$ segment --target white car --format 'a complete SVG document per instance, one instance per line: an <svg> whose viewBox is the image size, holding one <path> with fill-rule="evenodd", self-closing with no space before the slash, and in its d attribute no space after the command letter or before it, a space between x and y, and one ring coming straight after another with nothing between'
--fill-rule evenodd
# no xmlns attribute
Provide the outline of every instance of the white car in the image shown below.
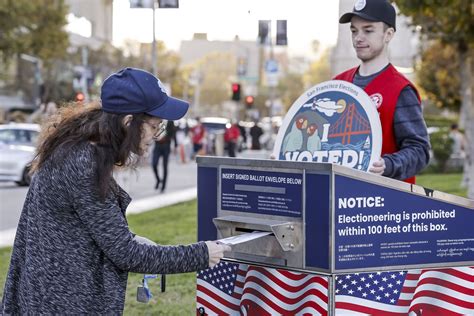
<svg viewBox="0 0 474 316"><path fill-rule="evenodd" d="M38 136L40 131L40 126L37 124L9 123L11 124L0 124L0 181L13 181L20 185L25 186L29 185L31 178L29 174L30 166L35 154Z"/></svg>

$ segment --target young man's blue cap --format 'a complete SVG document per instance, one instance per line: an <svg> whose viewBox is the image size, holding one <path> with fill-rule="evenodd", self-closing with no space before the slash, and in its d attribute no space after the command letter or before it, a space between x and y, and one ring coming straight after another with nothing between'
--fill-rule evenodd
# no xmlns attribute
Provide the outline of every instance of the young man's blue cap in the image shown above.
<svg viewBox="0 0 474 316"><path fill-rule="evenodd" d="M365 20L376 22L383 22L396 30L396 15L395 8L386 0L357 0L354 5L353 11L346 13L340 17L339 22L343 24L351 22L352 16L357 16Z"/></svg>
<svg viewBox="0 0 474 316"><path fill-rule="evenodd" d="M101 89L101 94L102 110L106 112L120 114L128 114L145 113L168 120L175 120L179 119L185 115L189 107L187 102L168 96L163 85L159 79L147 71L140 69L127 67L109 76L103 83Z"/></svg>

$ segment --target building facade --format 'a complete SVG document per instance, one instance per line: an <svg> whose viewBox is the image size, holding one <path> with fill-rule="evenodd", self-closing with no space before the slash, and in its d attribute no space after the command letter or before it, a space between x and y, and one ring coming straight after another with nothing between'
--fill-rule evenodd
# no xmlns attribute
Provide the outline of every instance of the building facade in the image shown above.
<svg viewBox="0 0 474 316"><path fill-rule="evenodd" d="M65 2L69 7L71 19L76 21L86 28L88 23L90 27L89 36L85 35L80 32L69 31L70 42L72 46L87 46L93 49L98 49L103 43L112 43L113 29L113 0L65 0ZM86 21L79 22L80 19L84 19Z"/></svg>

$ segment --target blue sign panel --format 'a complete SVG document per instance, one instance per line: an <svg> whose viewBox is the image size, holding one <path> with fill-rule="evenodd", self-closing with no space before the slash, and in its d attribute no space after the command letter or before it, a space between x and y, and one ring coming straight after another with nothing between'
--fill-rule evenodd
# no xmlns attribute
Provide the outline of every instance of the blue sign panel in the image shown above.
<svg viewBox="0 0 474 316"><path fill-rule="evenodd" d="M199 166L198 169L197 201L198 205L198 240L215 240L217 237L217 231L212 221L213 218L217 217L217 191L218 169L216 168Z"/></svg>
<svg viewBox="0 0 474 316"><path fill-rule="evenodd" d="M329 267L329 232L330 222L329 218L330 210L330 176L327 174L312 174L306 173L305 178L305 185L306 189L305 200L306 204L305 222L306 226L305 233L305 244L306 250L305 255L306 263L306 267L313 267L327 270Z"/></svg>
<svg viewBox="0 0 474 316"><path fill-rule="evenodd" d="M471 226L474 221L474 210L472 209L393 189L342 176L336 176L335 195L335 216L334 220L335 230L335 266L336 270L372 267L403 266L419 264L428 264L474 262L474 231Z"/></svg>
<svg viewBox="0 0 474 316"><path fill-rule="evenodd" d="M263 214L283 216L298 217L302 217L302 174L236 169L222 169L220 174L221 184L221 209L225 210Z"/></svg>

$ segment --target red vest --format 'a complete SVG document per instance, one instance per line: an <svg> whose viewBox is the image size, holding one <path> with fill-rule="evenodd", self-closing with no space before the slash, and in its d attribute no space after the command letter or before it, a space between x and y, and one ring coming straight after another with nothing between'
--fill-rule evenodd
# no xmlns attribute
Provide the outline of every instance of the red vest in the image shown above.
<svg viewBox="0 0 474 316"><path fill-rule="evenodd" d="M408 85L412 87L416 93L419 101L421 100L417 90L412 83L396 70L394 66L390 64L387 68L370 82L364 89L377 106L377 109L379 113L382 129L382 155L394 153L398 151L399 149L397 145L393 127L393 119L398 98L402 90ZM359 67L355 67L336 76L334 79L352 82ZM415 177L412 177L403 181L415 184Z"/></svg>
<svg viewBox="0 0 474 316"><path fill-rule="evenodd" d="M237 142L238 139L240 135L240 131L238 127L234 124L230 126L232 127L227 128L224 135L224 141L227 142Z"/></svg>
<svg viewBox="0 0 474 316"><path fill-rule="evenodd" d="M191 129L192 133L192 140L193 144L202 144L204 137L205 133L205 129L203 125L201 123L197 123L199 124L195 126Z"/></svg>

